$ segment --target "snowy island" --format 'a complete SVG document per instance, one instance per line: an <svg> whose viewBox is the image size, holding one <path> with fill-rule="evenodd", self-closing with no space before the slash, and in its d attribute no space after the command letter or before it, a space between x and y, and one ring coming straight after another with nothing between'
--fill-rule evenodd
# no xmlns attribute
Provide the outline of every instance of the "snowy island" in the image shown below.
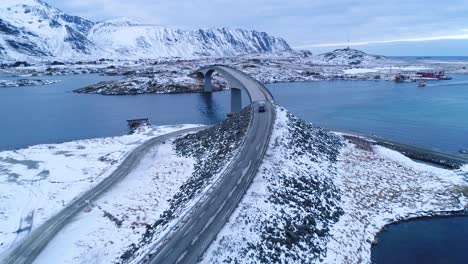
<svg viewBox="0 0 468 264"><path fill-rule="evenodd" d="M42 63L31 64L25 67L6 67L3 71L23 76L38 76L84 74L90 73L122 77L117 80L102 82L75 90L78 93L89 93L107 95L123 95L153 93L190 93L203 91L203 79L193 71L204 66L218 64L227 65L245 72L265 84L283 82L296 82L330 80L358 80L381 81L395 81L396 75L409 76L407 81L415 81L419 79L414 74L419 71L426 72L436 71L443 69L448 73L468 73L465 64L450 62L439 63L430 61L424 61L416 63L409 61L400 61L376 55L370 55L358 50L350 49L339 49L329 53L314 55L307 51L286 51L271 53L261 53L241 55L233 57L166 58L131 60L114 60L106 59L90 61L71 61L60 63ZM215 90L220 90L226 87L227 83L216 73L213 80Z"/></svg>

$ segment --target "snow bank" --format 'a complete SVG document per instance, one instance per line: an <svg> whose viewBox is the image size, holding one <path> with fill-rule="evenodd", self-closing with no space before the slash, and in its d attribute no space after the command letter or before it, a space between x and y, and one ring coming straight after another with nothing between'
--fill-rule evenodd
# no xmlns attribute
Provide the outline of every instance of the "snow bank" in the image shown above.
<svg viewBox="0 0 468 264"><path fill-rule="evenodd" d="M76 197L95 186L112 172L123 160L129 152L150 138L177 130L193 126L166 126L160 127L145 128L131 135L117 137L83 140L59 144L40 145L18 150L0 152L0 254L21 238L28 235L30 231L37 227L72 201Z"/></svg>

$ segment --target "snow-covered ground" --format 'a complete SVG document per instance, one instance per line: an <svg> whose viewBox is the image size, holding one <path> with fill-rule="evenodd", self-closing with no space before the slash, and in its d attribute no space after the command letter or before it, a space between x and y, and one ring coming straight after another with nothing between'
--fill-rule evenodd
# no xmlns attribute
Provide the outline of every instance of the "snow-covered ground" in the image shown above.
<svg viewBox="0 0 468 264"><path fill-rule="evenodd" d="M354 263L371 263L371 246L377 234L385 225L411 218L435 215L441 215L451 211L463 211L468 204L468 178L462 170L452 171L416 162L395 151L377 146L371 151L367 151L357 148L349 143L341 152L337 166L338 172L335 183L341 192L342 200L342 207L345 213L331 230L331 236L328 246L327 263L346 263L350 261Z"/></svg>
<svg viewBox="0 0 468 264"><path fill-rule="evenodd" d="M376 61L372 64L368 63L364 66L358 65L317 65L313 57L306 57L301 53L291 53L251 55L242 56L234 58L209 58L194 60L164 61L158 61L158 63L140 62L131 68L115 66L115 69L106 69L108 74L121 74L126 76L124 79L97 84L77 90L76 92L106 94L104 95L123 94L156 93L168 93L201 91L204 85L203 79L194 72L205 65L221 64L231 66L244 72L263 83L314 81L323 80L379 80L394 81L396 73L413 74L417 70L425 70L438 69L433 65L406 65L392 60ZM223 87L227 85L221 76L214 74L213 84L217 87Z"/></svg>
<svg viewBox="0 0 468 264"><path fill-rule="evenodd" d="M370 249L376 235L387 224L415 217L435 215L466 210L468 203L468 165L453 171L415 162L397 152L378 146L374 146L365 140L348 137L321 129L296 118L281 107L277 107L277 118L268 151L255 179L237 208L206 253L201 263L370 263ZM51 258L58 263L133 263L144 258L153 245L178 223L218 180L222 172L232 159L243 140L250 118L248 107L242 113L208 129L157 146L148 153L134 171L101 197L94 201L55 237L37 259L35 263L50 263ZM130 151L152 137L185 128L190 126L146 127L133 135L36 146L20 150L0 152L0 253L6 250L85 191L95 186L112 172Z"/></svg>
<svg viewBox="0 0 468 264"><path fill-rule="evenodd" d="M274 132L267 155L254 181L229 221L221 231L206 253L202 263L370 263L370 249L376 235L386 224L414 217L441 214L451 211L462 211L468 204L467 166L455 172L415 162L394 151L364 143L356 145L338 135L311 126L289 114L284 109L278 108Z"/></svg>
<svg viewBox="0 0 468 264"><path fill-rule="evenodd" d="M90 202L90 206L80 213L55 236L37 258L35 263L49 263L52 259L57 263L120 263L135 262L145 257L152 247L158 241L181 221L219 178L234 156L243 140L251 118L251 108L247 108L242 112L229 118L218 125L212 126L202 131L167 141L153 148L147 153L134 170L100 197ZM74 198L96 185L111 173L130 151L151 137L194 126L149 127L139 130L136 134L120 137L85 140L60 144L36 146L21 150L0 152L0 172L4 178L0 185L2 196L0 203L0 242L4 251L65 206Z"/></svg>
<svg viewBox="0 0 468 264"><path fill-rule="evenodd" d="M342 71L346 74L354 74L369 73L373 73L378 72L378 69L368 68L352 68L350 69L346 69Z"/></svg>
<svg viewBox="0 0 468 264"><path fill-rule="evenodd" d="M177 156L171 142L167 142L155 148L142 159L138 167L134 170L123 180L97 200L92 202L91 212L83 212L79 215L57 235L34 262L38 264L42 263L48 264L52 258L57 263L112 263L123 254L126 248L133 243L137 243L141 236L146 232L146 228L159 219L160 215L169 207L169 199L178 191L180 187L192 174L196 159Z"/></svg>
<svg viewBox="0 0 468 264"><path fill-rule="evenodd" d="M150 127L141 129L135 134L117 137L83 140L59 144L38 145L24 149L0 152L0 253L6 250L13 244L60 210L81 194L95 186L112 172L123 160L129 152L143 143L150 138L177 130L192 127L192 124L182 126L172 126Z"/></svg>

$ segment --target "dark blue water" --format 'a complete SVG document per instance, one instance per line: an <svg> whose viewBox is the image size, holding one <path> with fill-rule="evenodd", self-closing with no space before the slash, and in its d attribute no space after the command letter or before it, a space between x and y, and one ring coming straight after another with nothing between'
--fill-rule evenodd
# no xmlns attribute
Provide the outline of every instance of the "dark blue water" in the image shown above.
<svg viewBox="0 0 468 264"><path fill-rule="evenodd" d="M329 128L376 135L404 142L455 152L461 149L468 149L468 75L453 75L453 80L429 82L426 88L418 88L416 83L398 83L382 81L327 81L296 83L287 83L273 84L268 86L279 103L298 116L315 124Z"/></svg>
<svg viewBox="0 0 468 264"><path fill-rule="evenodd" d="M408 264L421 263L444 264L464 264L468 263L468 217L452 217L448 218L437 218L405 222L390 226L378 236L378 244L372 250L372 258L374 263L379 264Z"/></svg>
<svg viewBox="0 0 468 264"><path fill-rule="evenodd" d="M140 95L136 96L108 96L73 93L70 91L101 81L119 78L115 77L92 75L73 75L70 76L46 77L50 79L59 79L63 81L52 85L24 87L0 88L0 119L1 125L0 150L15 149L37 144L62 142L71 140L122 135L128 133L126 119L149 117L151 124L157 125L178 124L210 124L217 123L223 120L229 108L230 96L229 92L222 92L211 94ZM15 79L3 74L0 79ZM248 102L245 96L243 101Z"/></svg>
<svg viewBox="0 0 468 264"><path fill-rule="evenodd" d="M418 88L415 83L396 84L392 82L356 81L331 81L273 84L268 86L278 102L295 114L306 120L328 128L353 131L361 133L374 134L401 141L451 151L468 148L468 75L454 75L451 81L432 82L424 89ZM213 124L222 121L229 108L229 93L159 95L115 96L76 94L70 91L96 82L118 78L114 77L94 75L74 75L70 76L49 77L63 80L59 83L45 86L0 88L0 109L1 125L0 150L13 149L41 143L51 143L88 138L123 135L127 133L126 119L149 117L151 123L157 125L191 123ZM2 75L0 79L11 79L15 78Z"/></svg>

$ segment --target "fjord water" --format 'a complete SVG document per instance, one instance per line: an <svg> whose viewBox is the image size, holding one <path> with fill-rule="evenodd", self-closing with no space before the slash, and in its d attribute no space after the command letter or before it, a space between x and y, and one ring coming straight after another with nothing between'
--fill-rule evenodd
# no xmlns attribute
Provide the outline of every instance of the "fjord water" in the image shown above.
<svg viewBox="0 0 468 264"><path fill-rule="evenodd" d="M410 221L388 226L378 237L378 244L372 250L372 257L373 263L382 264L406 264L421 263L444 264L449 263L458 264L467 263L468 251L467 253L468 223L468 217L450 217L446 218L434 218Z"/></svg>
<svg viewBox="0 0 468 264"><path fill-rule="evenodd" d="M15 149L37 144L54 143L81 139L124 135L128 133L126 119L150 117L150 123L154 125L191 124L214 124L223 120L228 109L228 102L230 102L229 92L222 92L210 94L182 94L168 95L156 94L132 96L106 96L91 94L78 94L71 91L97 82L121 78L113 76L91 75L52 76L40 77L44 79L57 79L62 81L51 85L4 88L0 88L0 108L1 124L0 150ZM17 77L2 75L0 79L17 79ZM245 97L243 102L247 102Z"/></svg>
<svg viewBox="0 0 468 264"><path fill-rule="evenodd" d="M452 75L453 80L428 82L427 88L419 88L416 83L397 83L385 81L326 81L295 83L284 83L272 84L268 86L279 103L298 116L317 125L332 129L375 135L402 142L430 147L446 151L456 152L461 149L468 149L468 75Z"/></svg>
<svg viewBox="0 0 468 264"><path fill-rule="evenodd" d="M408 143L427 146L453 152L468 148L468 75L453 75L454 79L449 81L430 82L426 88L418 88L415 83L404 83L400 84L384 81L326 81L295 83L283 83L267 85L275 97L276 101L296 115L315 124L329 128L376 135ZM226 91L211 94L177 94L169 95L157 94L130 96L107 96L88 94L76 94L71 91L100 81L116 79L121 77L92 75L73 75L69 76L48 76L43 79L60 79L59 83L43 86L0 88L0 108L2 127L0 142L0 150L20 148L35 144L52 143L89 138L123 135L127 133L126 119L148 117L153 125L165 125L189 123L212 124L220 122L229 110L230 96ZM0 79L14 79L19 78L2 74ZM244 105L247 99L244 93L243 98Z"/></svg>

